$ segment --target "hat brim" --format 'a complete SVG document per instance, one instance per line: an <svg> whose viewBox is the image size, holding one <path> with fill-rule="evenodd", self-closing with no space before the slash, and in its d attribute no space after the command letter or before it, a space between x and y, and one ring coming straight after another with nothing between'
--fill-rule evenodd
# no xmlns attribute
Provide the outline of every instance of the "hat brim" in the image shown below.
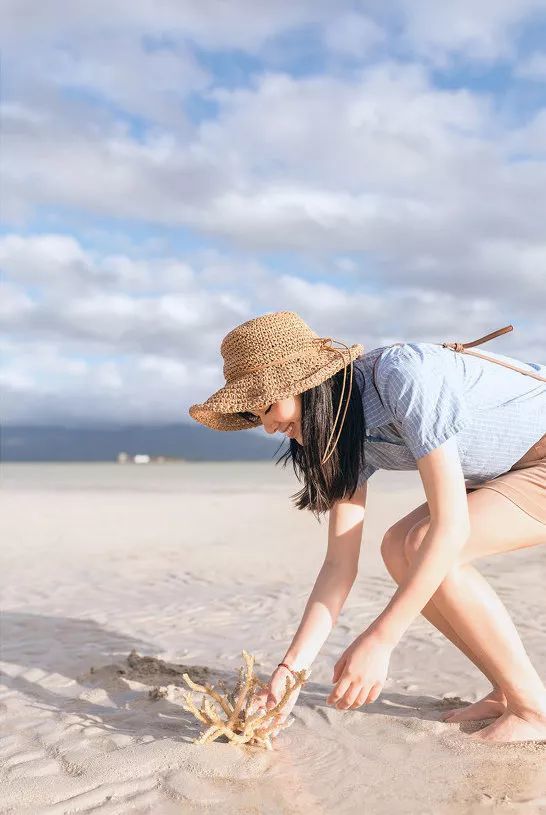
<svg viewBox="0 0 546 815"><path fill-rule="evenodd" d="M290 361L281 366L272 366L263 371L255 372L232 383L228 383L211 395L205 402L192 405L189 409L189 415L199 423L214 430L229 431L252 429L263 424L259 417L252 421L238 415L238 411L251 411L255 408L278 400L297 395L320 384L353 361L364 352L364 345L356 344L347 349L335 349L341 351L344 357L326 348L310 357Z"/></svg>

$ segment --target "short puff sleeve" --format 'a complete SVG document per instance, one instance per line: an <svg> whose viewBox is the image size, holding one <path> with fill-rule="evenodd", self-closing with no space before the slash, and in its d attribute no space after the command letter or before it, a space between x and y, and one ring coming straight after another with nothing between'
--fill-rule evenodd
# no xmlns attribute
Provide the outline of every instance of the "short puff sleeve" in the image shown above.
<svg viewBox="0 0 546 815"><path fill-rule="evenodd" d="M456 361L448 355L454 353L438 347L429 349L426 344L406 344L392 348L381 358L376 368L376 385L382 401L399 424L402 437L415 459L421 458L459 432L470 420Z"/></svg>

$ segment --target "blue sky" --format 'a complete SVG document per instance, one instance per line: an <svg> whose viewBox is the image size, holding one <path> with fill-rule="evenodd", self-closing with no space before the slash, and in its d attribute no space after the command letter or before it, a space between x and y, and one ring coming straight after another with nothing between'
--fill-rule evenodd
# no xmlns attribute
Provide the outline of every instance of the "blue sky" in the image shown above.
<svg viewBox="0 0 546 815"><path fill-rule="evenodd" d="M546 0L438 3L427 0L386 2L220 2L97 2L90 9L47 0L39 5L8 2L2 31L3 71L2 228L0 232L2 420L10 424L191 421L186 409L223 385L220 340L237 324L267 311L295 309L317 332L371 348L393 341L468 341L511 322L516 330L483 348L546 363L543 306L546 290L546 45Z"/></svg>

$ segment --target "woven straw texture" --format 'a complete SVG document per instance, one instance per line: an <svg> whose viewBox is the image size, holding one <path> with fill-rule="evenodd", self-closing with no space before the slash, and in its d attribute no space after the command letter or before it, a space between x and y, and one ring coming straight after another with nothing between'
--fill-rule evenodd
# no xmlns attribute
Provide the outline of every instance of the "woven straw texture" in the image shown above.
<svg viewBox="0 0 546 815"><path fill-rule="evenodd" d="M329 337L323 338L311 329L296 312L282 311L265 314L245 322L231 330L222 341L220 350L224 361L223 371L226 384L210 396L205 402L192 405L189 409L190 416L201 424L218 431L230 431L248 429L262 424L260 417L253 421L237 415L237 411L249 411L266 406L275 401L299 394L320 384L356 359L364 350L364 345L357 344L341 349L333 346Z"/></svg>

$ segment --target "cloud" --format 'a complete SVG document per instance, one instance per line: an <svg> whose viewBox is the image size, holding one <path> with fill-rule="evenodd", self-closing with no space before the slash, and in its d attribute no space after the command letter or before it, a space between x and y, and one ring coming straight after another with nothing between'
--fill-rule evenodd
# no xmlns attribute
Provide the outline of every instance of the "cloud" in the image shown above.
<svg viewBox="0 0 546 815"><path fill-rule="evenodd" d="M235 325L272 310L296 309L319 333L371 347L404 339L468 341L511 322L517 331L485 347L533 361L545 345L546 245L542 213L546 208L546 112L536 91L544 72L544 53L525 48L525 35L546 11L544 0L463 2L450 6L427 0L353 3L196 0L131 3L100 0L91 7L46 0L5 3L2 37L4 58L2 204L9 232L1 237L3 413L8 421L109 418L176 421L187 418L184 408L223 385L220 339ZM516 105L505 91L514 78L521 92Z"/></svg>
<svg viewBox="0 0 546 815"><path fill-rule="evenodd" d="M403 37L411 51L429 61L444 65L454 57L463 58L469 62L493 62L500 59L513 60L517 52L517 34L525 22L534 16L546 15L546 3L542 0L482 0L478 3L473 0L460 0L456 3L438 3L433 0L399 0L398 5L404 17Z"/></svg>
<svg viewBox="0 0 546 815"><path fill-rule="evenodd" d="M198 271L172 257L138 261L122 255L92 256L72 238L60 235L23 236L10 234L0 240L0 263L5 279L5 325L12 335L35 342L44 340L69 343L79 353L92 352L117 354L163 353L174 358L181 353L199 362L205 360L210 348L199 334L210 332L209 343L216 343L223 331L248 314L249 306L246 298L230 291L228 284L205 287L211 268L207 263ZM32 299L24 291L30 283L37 295Z"/></svg>
<svg viewBox="0 0 546 815"><path fill-rule="evenodd" d="M52 204L85 209L101 217L126 218L194 229L206 236L221 236L247 251L278 249L312 252L370 252L404 272L426 267L437 273L463 249L473 278L481 270L482 242L543 242L541 211L546 207L546 166L533 160L543 127L540 113L522 129L504 132L488 98L465 90L453 91L435 89L421 67L386 63L363 70L350 80L325 77L300 79L278 74L265 74L248 89L212 90L210 96L219 106L218 117L195 127L189 140L166 130L136 139L120 125L95 133L85 123L75 132L66 115L50 120L28 116L20 109L7 111L4 138L10 158L4 171L5 209L17 220L31 207ZM512 160L515 147L524 160Z"/></svg>
<svg viewBox="0 0 546 815"><path fill-rule="evenodd" d="M326 0L276 0L275 4L262 0L185 0L182 4L174 0L165 0L160 7L152 0L132 0L129 14L126 0L97 0L92 6L67 4L59 0L44 0L39 4L26 0L5 0L3 7L3 34L5 42L21 45L57 41L61 38L81 40L100 25L101 33L125 31L133 37L145 36L171 42L190 41L210 51L236 50L257 55L274 39L295 31L317 27L325 34L324 40L335 50L355 54L381 38L381 31L387 31L393 51L402 46L419 56L440 61L456 55L471 60L487 61L514 56L516 38L514 34L525 24L544 15L546 6L543 0L483 0L479 3L463 0L455 4L440 4L431 0L396 0L388 4L365 0L357 6L350 0L342 0L334 5Z"/></svg>
<svg viewBox="0 0 546 815"><path fill-rule="evenodd" d="M198 43L201 47L214 50L233 49L255 52L269 39L280 33L307 23L324 21L333 15L327 0L301 0L297 3L281 0L271 3L266 0L230 0L229 4L221 0L164 0L159 8L155 0L132 0L129 8L125 0L97 0L92 6L67 4L60 0L45 0L37 5L31 0L5 0L3 5L4 25L4 37L11 42L49 41L59 37L59 29L66 36L80 37L96 29L99 20L101 31L126 31L150 37L166 36L170 39L183 38Z"/></svg>
<svg viewBox="0 0 546 815"><path fill-rule="evenodd" d="M5 275L3 330L0 353L4 361L0 373L3 395L3 422L16 422L163 421L186 421L188 405L203 400L224 384L220 342L233 327L259 314L288 309L297 311L315 331L350 344L360 342L366 350L395 341L469 341L508 322L505 308L491 296L462 298L457 294L411 285L392 285L379 291L358 280L350 287L337 282L310 281L296 274L281 274L265 266L245 280L243 297L234 292L248 270L241 259L214 255L195 268L182 264L186 272L169 290L173 257L138 262L138 273L132 274L134 261L128 257L91 254L73 239L60 235L25 236L8 235L0 243L1 264ZM536 351L546 339L543 322L512 306L509 317L516 322L521 313L524 330L497 343L492 349L536 362ZM87 282L74 286L73 260L87 271ZM104 284L104 271L113 267L125 270ZM228 284L211 272L213 268L226 270ZM45 271L40 280L39 259L43 254ZM155 280L155 292L146 289L146 283ZM34 298L24 292L31 281Z"/></svg>
<svg viewBox="0 0 546 815"><path fill-rule="evenodd" d="M86 38L84 42L57 48L52 55L51 61L41 73L41 81L50 83L67 91L88 93L94 98L109 102L128 114L134 114L164 125L184 127L185 121L184 100L187 94L205 89L210 84L210 75L198 62L187 46L182 45L148 48L141 42L132 41L125 33L116 33L105 36ZM26 70L37 69L38 65L27 65Z"/></svg>
<svg viewBox="0 0 546 815"><path fill-rule="evenodd" d="M104 254L87 250L72 236L60 234L36 234L27 236L8 234L0 238L0 268L4 268L13 280L30 285L42 285L51 295L59 288L63 291L72 291L85 295L90 292L118 289L131 294L143 294L150 290L160 290L170 292L184 292L193 284L195 274L191 267L177 258L162 258L156 263L133 258L123 254Z"/></svg>
<svg viewBox="0 0 546 815"><path fill-rule="evenodd" d="M150 355L125 359L96 358L89 362L75 357L66 351L64 344L49 341L30 346L4 342L0 345L3 355L9 354L10 363L3 366L0 377L3 395L3 419L6 423L51 424L67 422L83 423L122 422L155 422L184 420L180 394L191 379L191 372L185 363L168 362Z"/></svg>
<svg viewBox="0 0 546 815"><path fill-rule="evenodd" d="M368 57L377 45L385 41L386 31L366 15L353 12L349 12L335 16L324 29L324 40L328 49L341 56L350 57L361 59Z"/></svg>

